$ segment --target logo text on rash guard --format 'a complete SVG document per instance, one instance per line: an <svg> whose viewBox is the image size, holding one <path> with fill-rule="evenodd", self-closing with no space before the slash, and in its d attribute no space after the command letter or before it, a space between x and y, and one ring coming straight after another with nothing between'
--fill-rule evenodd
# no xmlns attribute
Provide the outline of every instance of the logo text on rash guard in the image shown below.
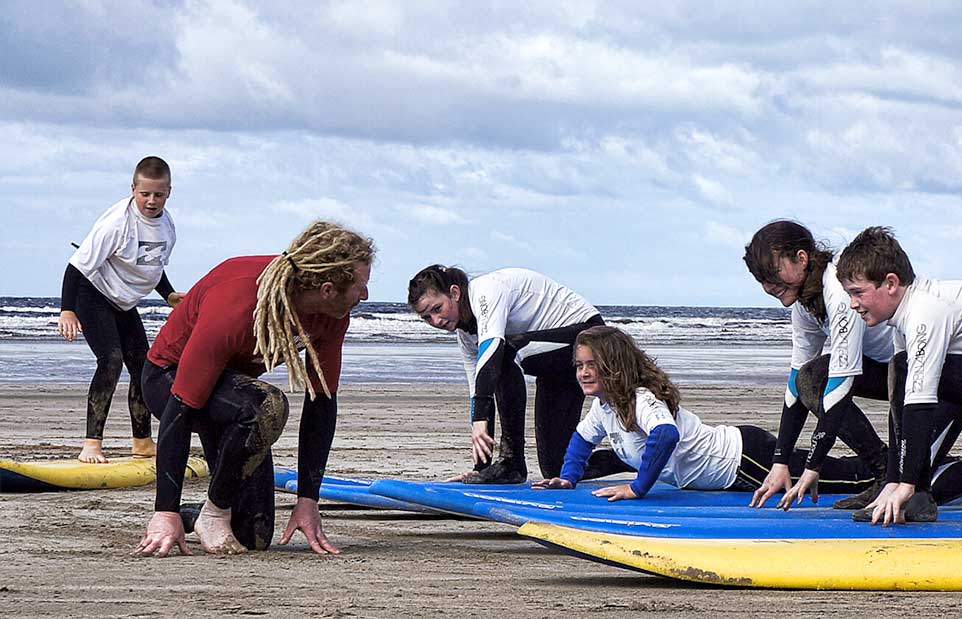
<svg viewBox="0 0 962 619"><path fill-rule="evenodd" d="M919 324L916 330L915 345L915 351L912 368L912 381L911 392L916 393L923 390L924 380L924 364L926 353L926 349L928 342L928 336L926 324Z"/></svg>
<svg viewBox="0 0 962 619"><path fill-rule="evenodd" d="M849 307L844 303L839 303L836 312L836 316L838 327L838 343L833 342L833 362L836 368L846 368L849 363L849 358L848 341L851 335L851 319Z"/></svg>
<svg viewBox="0 0 962 619"><path fill-rule="evenodd" d="M167 247L167 241L139 241L138 248L138 256L136 260L136 265L155 266L162 266L165 264L164 257Z"/></svg>
<svg viewBox="0 0 962 619"><path fill-rule="evenodd" d="M479 335L487 332L487 323L489 308L486 297L482 295L479 299L479 306L480 314L478 317Z"/></svg>

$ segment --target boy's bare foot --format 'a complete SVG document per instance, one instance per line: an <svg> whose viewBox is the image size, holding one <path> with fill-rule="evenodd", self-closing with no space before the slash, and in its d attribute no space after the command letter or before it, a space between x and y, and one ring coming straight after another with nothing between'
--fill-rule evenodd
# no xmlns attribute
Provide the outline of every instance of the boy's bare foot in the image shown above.
<svg viewBox="0 0 962 619"><path fill-rule="evenodd" d="M205 552L212 554L239 554L247 552L247 548L242 545L234 536L230 525L231 517L231 510L218 508L208 499L204 504L194 525L194 532L198 537Z"/></svg>
<svg viewBox="0 0 962 619"><path fill-rule="evenodd" d="M146 438L133 438L131 454L135 457L152 457L156 456L156 445L154 441L150 436Z"/></svg>
<svg viewBox="0 0 962 619"><path fill-rule="evenodd" d="M82 449L78 457L78 461L86 463L107 463L108 461L103 452L102 447L102 441L97 439L85 439L83 445Z"/></svg>

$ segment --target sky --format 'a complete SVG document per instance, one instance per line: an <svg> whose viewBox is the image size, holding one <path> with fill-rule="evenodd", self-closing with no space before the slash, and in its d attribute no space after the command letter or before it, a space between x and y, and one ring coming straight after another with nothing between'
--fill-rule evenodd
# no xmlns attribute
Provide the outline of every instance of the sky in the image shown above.
<svg viewBox="0 0 962 619"><path fill-rule="evenodd" d="M744 245L756 229L775 218L795 218L838 251L866 225L891 225L921 275L962 279L962 5L955 2L794 2L560 2L195 1L49 2L7 0L0 15L0 214L0 296L58 296L71 241L80 242L102 211L129 193L131 170L143 155L161 155L173 168L173 191L167 207L177 226L178 242L167 270L174 287L185 290L212 267L230 256L280 252L313 218L332 219L373 238L379 248L369 291L373 301L404 301L409 277L429 263L455 264L475 275L506 266L529 267L562 282L596 304L773 306L743 264Z"/></svg>

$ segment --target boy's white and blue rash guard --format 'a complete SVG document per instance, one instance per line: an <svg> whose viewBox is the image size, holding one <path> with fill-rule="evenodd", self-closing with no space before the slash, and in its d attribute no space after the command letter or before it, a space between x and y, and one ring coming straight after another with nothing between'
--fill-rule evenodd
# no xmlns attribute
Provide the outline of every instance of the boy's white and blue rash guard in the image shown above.
<svg viewBox="0 0 962 619"><path fill-rule="evenodd" d="M807 463L808 468L818 470L834 444L839 427L852 404L852 388L855 377L862 374L862 355L886 364L893 356L892 329L887 324L868 328L861 318L850 306L850 298L837 278L835 264L828 264L822 276L823 298L827 314L826 322L820 321L797 301L792 305L792 350L791 367L774 458L774 463L787 464L807 416L807 411L799 400L795 381L799 369L808 362L820 356L827 340L830 354L828 381L822 395L824 413L819 420L813 435Z"/></svg>
<svg viewBox="0 0 962 619"><path fill-rule="evenodd" d="M658 399L649 389L639 388L636 392L636 408L635 413L638 430L628 433L621 424L616 412L610 405L596 398L586 416L578 425L572 443L580 439L593 446L599 444L606 436L619 459L639 471L639 478L654 478L679 488L707 490L720 490L729 487L735 481L742 454L742 435L736 427L721 425L712 427L703 424L697 415L680 407L673 417L665 402ZM677 441L667 460L646 458L646 452L652 445L648 438L658 433L660 426L669 425L676 430ZM571 467L567 456L571 453L569 448L561 476L574 483L579 480L566 477L567 472L578 468ZM657 460L664 462L656 471L646 471L644 467ZM632 489L641 497L648 488L643 488L641 494L633 482Z"/></svg>
<svg viewBox="0 0 962 619"><path fill-rule="evenodd" d="M907 372L905 388L904 409L901 413L901 438L898 445L890 445L888 480L916 484L929 454L932 423L931 419L938 402L939 384L943 380L942 369L947 355L962 355L962 281L917 278L906 290L895 313L888 322L895 330L894 345L896 354L904 351L907 355ZM962 377L944 377L954 381L962 381Z"/></svg>
<svg viewBox="0 0 962 619"><path fill-rule="evenodd" d="M470 306L477 322L477 335L458 329L457 333L472 400L472 421L492 419L494 408L494 394L505 349L505 339L510 336L561 328L585 322L599 314L598 310L575 292L542 274L523 268L505 268L477 277L469 282L468 289ZM557 349L571 344L571 342L532 341L517 351L520 358Z"/></svg>

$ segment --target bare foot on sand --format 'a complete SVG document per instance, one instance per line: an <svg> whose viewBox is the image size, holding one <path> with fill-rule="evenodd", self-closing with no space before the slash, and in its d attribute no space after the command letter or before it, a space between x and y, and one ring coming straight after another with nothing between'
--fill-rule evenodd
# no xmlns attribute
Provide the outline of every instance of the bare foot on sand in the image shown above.
<svg viewBox="0 0 962 619"><path fill-rule="evenodd" d="M208 499L204 504L194 525L194 532L198 537L205 552L212 554L239 554L247 552L247 548L242 545L234 536L230 526L231 516L231 509L222 509L217 507Z"/></svg>
<svg viewBox="0 0 962 619"><path fill-rule="evenodd" d="M78 461L86 463L107 463L108 461L103 452L102 447L102 441L97 439L85 439L83 445L82 449L78 457Z"/></svg>
<svg viewBox="0 0 962 619"><path fill-rule="evenodd" d="M156 454L156 445L154 441L150 436L146 438L133 438L131 454L135 457L154 457Z"/></svg>

